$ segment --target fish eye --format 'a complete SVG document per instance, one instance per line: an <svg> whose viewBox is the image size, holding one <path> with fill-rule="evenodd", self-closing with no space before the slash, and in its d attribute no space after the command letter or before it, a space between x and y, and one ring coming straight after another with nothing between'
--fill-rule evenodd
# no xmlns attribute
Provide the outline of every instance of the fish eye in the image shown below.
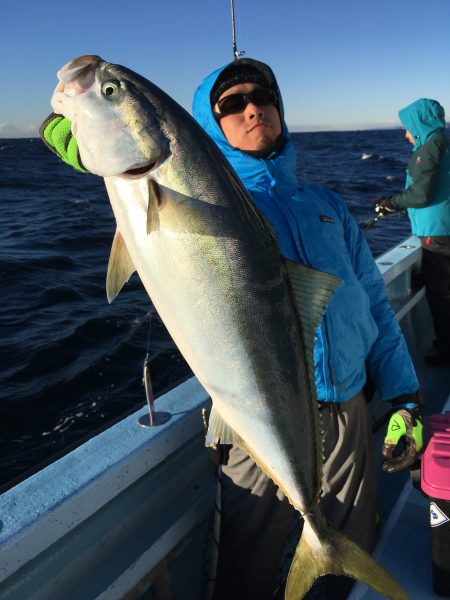
<svg viewBox="0 0 450 600"><path fill-rule="evenodd" d="M102 93L106 96L116 96L120 89L120 83L116 81L109 81L105 83L104 83L101 88Z"/></svg>

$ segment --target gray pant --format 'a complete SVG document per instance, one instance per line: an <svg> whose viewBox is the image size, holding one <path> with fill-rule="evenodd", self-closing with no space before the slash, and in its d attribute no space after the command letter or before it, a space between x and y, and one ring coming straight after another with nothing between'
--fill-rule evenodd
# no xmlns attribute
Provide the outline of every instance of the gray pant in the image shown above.
<svg viewBox="0 0 450 600"><path fill-rule="evenodd" d="M218 564L214 600L267 600L274 597L274 592L282 577L282 560L289 539L295 536L294 549L300 532L298 515L283 494L250 458L247 454L237 447L231 447L228 464L221 467L220 479L222 487L221 522ZM325 515L334 527L342 531L368 551L372 550L375 540L376 516L376 475L367 407L363 394L359 393L348 402L337 404L322 403L325 456L321 502Z"/></svg>

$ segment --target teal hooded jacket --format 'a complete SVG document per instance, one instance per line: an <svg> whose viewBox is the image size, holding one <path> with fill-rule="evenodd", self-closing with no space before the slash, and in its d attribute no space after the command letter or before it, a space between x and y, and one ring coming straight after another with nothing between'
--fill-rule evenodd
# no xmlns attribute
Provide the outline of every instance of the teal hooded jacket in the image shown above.
<svg viewBox="0 0 450 600"><path fill-rule="evenodd" d="M251 194L256 205L264 214L276 237L284 257L340 277L344 282L332 298L318 332L315 354L315 371L318 396L321 401L340 402L348 400L362 389L366 378L366 359L370 374L382 399L388 400L417 391L419 386L406 344L385 293L384 283L363 235L341 199L334 193L324 188L299 182L295 176L296 153L284 121L283 104L275 77L267 65L251 59L241 59L260 69L279 97L279 110L283 125L283 149L265 159L255 157L234 148L229 144L211 110L210 92L218 76L227 65L207 76L194 95L193 116L219 146Z"/></svg>
<svg viewBox="0 0 450 600"><path fill-rule="evenodd" d="M450 142L445 134L446 121L443 107L435 100L423 98L416 101L399 111L399 115L401 122L414 138L413 154L407 166L406 188L404 192L392 196L391 201L396 208L407 208L411 224L413 234L421 237L450 235Z"/></svg>

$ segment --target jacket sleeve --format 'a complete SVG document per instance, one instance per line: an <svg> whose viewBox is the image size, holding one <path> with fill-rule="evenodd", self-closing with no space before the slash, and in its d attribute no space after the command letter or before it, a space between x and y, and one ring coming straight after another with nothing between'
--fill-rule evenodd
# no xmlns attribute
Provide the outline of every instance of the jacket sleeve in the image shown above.
<svg viewBox="0 0 450 600"><path fill-rule="evenodd" d="M363 234L353 218L346 208L343 221L347 247L351 257L354 271L369 297L371 314L378 328L378 335L369 352L366 363L369 374L383 400L390 400L404 394L409 394L418 391L419 385L407 345L398 323L394 312L389 303L383 280L366 240Z"/></svg>
<svg viewBox="0 0 450 600"><path fill-rule="evenodd" d="M416 151L412 156L408 166L408 172L412 180L411 185L402 192L391 197L391 200L394 206L399 209L410 208L422 208L428 205L432 200L437 180L440 160L442 149L441 136L434 136Z"/></svg>

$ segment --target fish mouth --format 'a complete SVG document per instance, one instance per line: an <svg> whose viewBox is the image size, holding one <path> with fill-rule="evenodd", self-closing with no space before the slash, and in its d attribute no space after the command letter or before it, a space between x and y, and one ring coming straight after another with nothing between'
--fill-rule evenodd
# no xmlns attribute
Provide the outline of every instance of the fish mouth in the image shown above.
<svg viewBox="0 0 450 600"><path fill-rule="evenodd" d="M154 162L142 164L131 168L121 174L122 177L131 178L137 178L151 171L155 166L157 161Z"/></svg>

